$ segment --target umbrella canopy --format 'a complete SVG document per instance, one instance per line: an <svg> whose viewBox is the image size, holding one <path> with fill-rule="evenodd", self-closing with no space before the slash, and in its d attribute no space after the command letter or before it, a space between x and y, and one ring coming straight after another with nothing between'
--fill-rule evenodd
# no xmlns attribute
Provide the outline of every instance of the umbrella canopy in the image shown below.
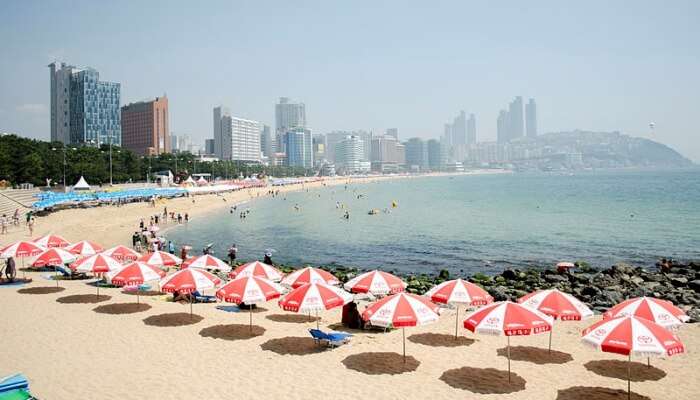
<svg viewBox="0 0 700 400"><path fill-rule="evenodd" d="M68 246L70 243L62 237L58 235L48 234L35 239L34 238L33 242L38 245L45 248L51 248L58 247L62 248Z"/></svg>
<svg viewBox="0 0 700 400"><path fill-rule="evenodd" d="M73 271L85 273L100 274L120 269L123 265L113 258L102 254L95 254L95 255L81 259L71 264L70 267Z"/></svg>
<svg viewBox="0 0 700 400"><path fill-rule="evenodd" d="M158 280L165 276L165 272L154 266L141 262L136 261L128 264L116 270L111 271L106 274L106 278L114 285L119 286L135 286L143 284L144 282Z"/></svg>
<svg viewBox="0 0 700 400"><path fill-rule="evenodd" d="M55 266L59 266L70 263L76 260L77 256L61 248L56 247L48 249L38 255L31 265L31 266L36 267Z"/></svg>
<svg viewBox="0 0 700 400"><path fill-rule="evenodd" d="M370 293L376 295L392 294L402 292L406 289L407 284L398 277L392 274L382 271L374 270L359 275L356 277L348 281L344 286L345 289L354 293Z"/></svg>
<svg viewBox="0 0 700 400"><path fill-rule="evenodd" d="M249 322L250 330L252 333L252 304L261 303L280 296L284 289L278 284L266 279L254 276L242 276L231 281L216 291L216 297L224 301L239 304L244 303L249 306Z"/></svg>
<svg viewBox="0 0 700 400"><path fill-rule="evenodd" d="M338 285L340 282L335 276L328 272L321 269L311 267L307 267L302 269L294 271L282 279L281 283L294 289L310 283L324 283L330 285Z"/></svg>
<svg viewBox="0 0 700 400"><path fill-rule="evenodd" d="M178 265L182 263L181 259L169 253L160 251L151 252L142 256L137 260L147 264L157 266L171 266Z"/></svg>
<svg viewBox="0 0 700 400"><path fill-rule="evenodd" d="M443 282L435 286L425 293L425 296L429 298L434 302L444 304L453 304L471 306L479 306L489 304L493 302L493 297L481 287L471 282L460 279L456 279Z"/></svg>
<svg viewBox="0 0 700 400"><path fill-rule="evenodd" d="M274 267L258 261L254 261L237 267L229 275L229 277L234 278L245 276L249 276L260 277L275 282L279 282L282 278L282 273Z"/></svg>
<svg viewBox="0 0 700 400"><path fill-rule="evenodd" d="M602 315L606 319L622 316L632 316L646 319L654 322L666 328L676 328L689 320L689 317L679 308L675 306L669 301L647 297L640 297L627 300L613 307Z"/></svg>
<svg viewBox="0 0 700 400"><path fill-rule="evenodd" d="M537 291L526 295L518 299L518 302L524 306L539 311L556 319L567 320L581 320L593 316L593 311L580 301L573 296L555 289Z"/></svg>
<svg viewBox="0 0 700 400"><path fill-rule="evenodd" d="M311 312L316 312L324 310L329 310L336 307L342 306L348 303L352 300L352 295L337 287L320 282L308 283L293 290L283 297L279 302L279 306L287 311L300 312L304 313Z"/></svg>
<svg viewBox="0 0 700 400"><path fill-rule="evenodd" d="M32 242L28 241L19 241L9 245L5 247L0 250L0 258L19 257L30 257L35 256L43 252L46 249Z"/></svg>
<svg viewBox="0 0 700 400"><path fill-rule="evenodd" d="M117 246L113 247L102 252L102 254L109 256L117 260L122 261L128 261L126 260L132 261L137 260L141 255L139 253L132 249L122 245Z"/></svg>
<svg viewBox="0 0 700 400"><path fill-rule="evenodd" d="M187 293L191 293L197 291L201 293L204 290L214 288L221 283L221 279L206 271L195 268L187 268L165 277L160 281L161 291L170 293L174 292Z"/></svg>
<svg viewBox="0 0 700 400"><path fill-rule="evenodd" d="M103 251L103 247L98 244L91 241L84 240L73 244L66 247L66 251L67 250L74 254L81 256L90 256L94 255Z"/></svg>
<svg viewBox="0 0 700 400"><path fill-rule="evenodd" d="M193 257L187 260L182 263L183 268L187 268L189 267L196 268L213 270L217 270L225 273L231 271L231 267L223 261L213 256L209 255L202 255Z"/></svg>

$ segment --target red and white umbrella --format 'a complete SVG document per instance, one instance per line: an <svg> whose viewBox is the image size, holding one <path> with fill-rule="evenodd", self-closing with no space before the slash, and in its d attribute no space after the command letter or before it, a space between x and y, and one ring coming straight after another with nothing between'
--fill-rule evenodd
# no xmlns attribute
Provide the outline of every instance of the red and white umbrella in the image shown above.
<svg viewBox="0 0 700 400"><path fill-rule="evenodd" d="M182 263L181 259L169 253L161 251L157 251L155 252L151 252L140 257L138 260L147 264L157 266L171 266L178 265Z"/></svg>
<svg viewBox="0 0 700 400"><path fill-rule="evenodd" d="M31 266L36 267L55 266L59 266L71 263L76 260L77 256L63 249L58 247L54 247L46 250L39 254L36 259L32 262Z"/></svg>
<svg viewBox="0 0 700 400"><path fill-rule="evenodd" d="M533 292L518 299L518 302L526 307L539 311L554 318L554 320L559 319L563 321L572 320L581 320L593 316L593 311L582 302L571 295L560 291L556 289L550 289ZM552 330L550 330L549 337L549 351L551 351Z"/></svg>
<svg viewBox="0 0 700 400"><path fill-rule="evenodd" d="M452 304L456 305L456 315L455 338L458 334L459 320L459 309L460 305L465 305L468 307L482 306L493 302L493 297L481 287L471 282L459 279L442 282L430 289L424 296L429 297L431 301L442 304Z"/></svg>
<svg viewBox="0 0 700 400"><path fill-rule="evenodd" d="M469 314L464 322L464 327L472 332L499 335L505 335L507 339L508 370L509 382L510 380L510 336L518 336L544 333L552 330L553 318L538 311L526 307L520 304L507 301L490 304Z"/></svg>
<svg viewBox="0 0 700 400"><path fill-rule="evenodd" d="M107 255L117 260L122 261L133 261L138 259L141 255L141 254L132 249L127 247L123 245L119 245L103 251L102 254Z"/></svg>
<svg viewBox="0 0 700 400"><path fill-rule="evenodd" d="M58 235L50 234L45 235L33 240L34 243L42 247L49 248L53 248L57 247L62 248L67 246L70 244L67 240L62 237Z"/></svg>
<svg viewBox="0 0 700 400"><path fill-rule="evenodd" d="M239 304L243 303L249 306L249 311L250 329L252 332L252 304L262 303L280 296L284 291L283 287L269 280L263 278L252 276L242 276L231 281L216 291L216 297L224 301Z"/></svg>
<svg viewBox="0 0 700 400"><path fill-rule="evenodd" d="M182 263L182 267L185 268L191 267L192 268L197 268L211 270L217 270L226 273L231 271L231 267L225 262L213 256L209 255L202 255L193 257L187 260Z"/></svg>
<svg viewBox="0 0 700 400"><path fill-rule="evenodd" d="M676 335L662 326L646 319L633 316L621 316L600 321L585 329L582 333L582 341L604 352L628 355L628 399L630 395L630 365L632 355L645 356L670 356L684 352L684 346Z"/></svg>
<svg viewBox="0 0 700 400"><path fill-rule="evenodd" d="M66 251L67 250L74 254L81 256L90 256L94 255L103 251L103 247L96 243L91 241L84 240L73 244L66 247Z"/></svg>
<svg viewBox="0 0 700 400"><path fill-rule="evenodd" d="M626 300L615 306L603 314L603 318L606 319L622 316L632 316L646 319L654 322L668 329L677 328L690 319L680 308L675 306L669 301L648 297L640 297Z"/></svg>
<svg viewBox="0 0 700 400"><path fill-rule="evenodd" d="M249 276L260 277L275 282L279 282L282 278L282 273L276 268L267 264L257 261L256 261L241 265L234 269L229 275L229 277L234 278L244 276Z"/></svg>
<svg viewBox="0 0 700 400"><path fill-rule="evenodd" d="M403 344L403 355L405 363L405 327L418 326L436 322L439 318L439 307L424 297L412 294L404 293L399 293L384 298L369 305L362 314L362 319L369 322L373 325L383 327L398 328L402 328Z"/></svg>
<svg viewBox="0 0 700 400"><path fill-rule="evenodd" d="M286 294L278 303L280 307L287 311L307 313L315 312L317 316L319 311L328 310L342 306L353 300L353 295L339 288L322 282L316 282L300 286ZM318 317L317 319L317 329L318 327Z"/></svg>
<svg viewBox="0 0 700 400"><path fill-rule="evenodd" d="M338 285L340 282L335 276L328 272L321 269L311 267L307 267L302 269L294 271L283 278L281 282L282 284L294 289L310 283L324 283L330 285Z"/></svg>
<svg viewBox="0 0 700 400"><path fill-rule="evenodd" d="M201 293L205 290L212 289L219 285L221 281L218 277L204 270L196 268L185 268L161 279L160 283L161 291L168 293L178 292L179 293L192 293L196 291ZM192 303L190 300L190 310L192 316Z"/></svg>
<svg viewBox="0 0 700 400"><path fill-rule="evenodd" d="M128 264L117 270L108 272L106 275L107 281L116 286L137 287L137 303L139 303L139 293L138 286L145 282L158 280L165 276L165 272L157 267L136 261Z"/></svg>
<svg viewBox="0 0 700 400"><path fill-rule="evenodd" d="M118 261L108 256L101 254L95 254L95 255L81 259L71 264L70 267L74 272L90 273L97 276L121 268L122 264ZM99 299L99 283L97 286L97 295Z"/></svg>
<svg viewBox="0 0 700 400"><path fill-rule="evenodd" d="M377 270L373 270L359 275L345 283L344 288L349 291L355 293L370 293L374 295L382 295L398 293L404 291L407 285L407 284L398 277L389 273Z"/></svg>
<svg viewBox="0 0 700 400"><path fill-rule="evenodd" d="M32 242L26 241L19 241L6 246L0 250L0 258L7 258L11 257L16 258L20 258L24 268L24 258L29 257L36 256L46 249ZM23 275L24 277L25 272L23 267Z"/></svg>

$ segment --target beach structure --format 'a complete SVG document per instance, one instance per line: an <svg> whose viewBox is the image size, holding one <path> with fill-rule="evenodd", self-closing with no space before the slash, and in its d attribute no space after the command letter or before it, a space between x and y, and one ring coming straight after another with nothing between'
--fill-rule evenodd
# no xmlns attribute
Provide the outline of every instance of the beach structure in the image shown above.
<svg viewBox="0 0 700 400"><path fill-rule="evenodd" d="M171 266L180 265L183 260L169 253L161 251L156 251L154 252L150 252L140 257L140 258L137 260L153 266Z"/></svg>
<svg viewBox="0 0 700 400"><path fill-rule="evenodd" d="M192 293L197 292L202 293L203 291L216 288L221 282L219 278L207 271L196 268L186 268L161 279L160 284L160 291L168 293L190 294L190 316L192 316Z"/></svg>
<svg viewBox="0 0 700 400"><path fill-rule="evenodd" d="M652 321L668 329L678 328L690 319L687 314L682 310L669 301L650 297L639 297L626 300L616 305L603 314L603 319L608 319L623 316L632 316Z"/></svg>
<svg viewBox="0 0 700 400"><path fill-rule="evenodd" d="M544 333L552 329L553 318L536 310L530 309L520 304L507 301L490 304L468 315L464 322L464 327L469 330L475 333L498 335L505 335L507 339L508 377L508 381L511 381L510 336L518 336Z"/></svg>
<svg viewBox="0 0 700 400"><path fill-rule="evenodd" d="M533 292L518 299L518 302L526 307L536 310L551 317L555 320L559 319L563 321L580 320L589 318L593 316L593 312L590 308L570 294L562 292L557 289L550 289ZM553 329L549 330L549 341L548 350L551 352L552 333Z"/></svg>
<svg viewBox="0 0 700 400"><path fill-rule="evenodd" d="M494 299L481 287L471 282L460 279L456 279L443 282L435 286L425 293L425 296L435 303L454 305L456 309L455 338L458 336L459 318L459 306L476 307L486 305L492 303Z"/></svg>
<svg viewBox="0 0 700 400"><path fill-rule="evenodd" d="M424 325L436 322L439 318L439 307L424 297L412 294L404 293L399 293L384 298L374 303L370 304L362 314L362 319L376 326L388 328L401 328L402 332L403 346L403 361L406 362L405 327L410 327Z"/></svg>
<svg viewBox="0 0 700 400"><path fill-rule="evenodd" d="M77 256L61 248L56 247L54 248L50 248L39 254L32 263L31 266L37 268L52 266L54 267L56 285L58 288L58 267L74 262L77 258Z"/></svg>
<svg viewBox="0 0 700 400"><path fill-rule="evenodd" d="M279 282L283 276L279 270L272 266L258 261L247 263L239 266L229 273L229 278L236 278L244 276L251 276L258 277L275 282Z"/></svg>
<svg viewBox="0 0 700 400"><path fill-rule="evenodd" d="M377 270L373 270L359 275L356 277L348 281L344 286L345 289L353 293L369 293L373 295L383 295L399 293L404 291L407 285L405 282L395 275L385 272Z"/></svg>
<svg viewBox="0 0 700 400"><path fill-rule="evenodd" d="M305 267L289 274L282 279L281 284L295 289L301 286L311 283L324 283L330 285L337 285L341 282L331 273L318 268L310 267Z"/></svg>
<svg viewBox="0 0 700 400"><path fill-rule="evenodd" d="M84 240L75 243L66 247L68 251L79 256L90 256L94 255L103 251L103 247L95 242Z"/></svg>
<svg viewBox="0 0 700 400"><path fill-rule="evenodd" d="M253 305L259 304L281 296L285 289L278 284L266 279L254 276L246 276L244 275L231 281L216 291L216 297L223 301L237 304L238 305L245 304L249 309L249 325L250 331L252 334L252 313Z"/></svg>
<svg viewBox="0 0 700 400"><path fill-rule="evenodd" d="M81 176L77 183L74 185L72 189L78 191L86 190L90 190L91 188L90 186L84 178L85 177Z"/></svg>
<svg viewBox="0 0 700 400"><path fill-rule="evenodd" d="M43 252L46 249L32 242L26 241L19 241L9 245L5 247L0 250L0 258L20 258L22 262L22 269L24 269L25 258L35 256ZM26 274L23 270L23 276Z"/></svg>
<svg viewBox="0 0 700 400"><path fill-rule="evenodd" d="M99 278L103 274L121 268L122 264L114 258L101 254L97 254L81 259L71 264L70 265L70 269L79 273L90 273ZM100 286L98 281L96 284L97 292L97 298L99 298L99 290Z"/></svg>
<svg viewBox="0 0 700 400"><path fill-rule="evenodd" d="M183 268L198 268L208 270L213 270L220 271L224 273L227 273L231 271L231 267L225 262L216 257L206 254L205 255L197 256L191 258L183 262L182 265Z"/></svg>
<svg viewBox="0 0 700 400"><path fill-rule="evenodd" d="M66 247L70 244L67 240L62 237L58 235L50 234L45 235L33 240L34 243L42 247L48 248L52 248L57 247L62 248Z"/></svg>
<svg viewBox="0 0 700 400"><path fill-rule="evenodd" d="M139 298L140 286L146 282L159 280L166 275L164 271L154 266L141 262L136 261L128 264L119 269L107 273L106 276L107 281L113 285L136 289L137 299L137 303L139 303Z"/></svg>
<svg viewBox="0 0 700 400"><path fill-rule="evenodd" d="M328 310L345 305L354 299L351 294L339 288L320 281L312 283L307 283L299 286L285 295L278 303L281 308L288 311L303 313L316 313L317 330L319 327L318 311Z"/></svg>
<svg viewBox="0 0 700 400"><path fill-rule="evenodd" d="M119 245L103 251L102 254L109 256L119 261L134 261L141 257L141 254L130 248L123 245Z"/></svg>
<svg viewBox="0 0 700 400"><path fill-rule="evenodd" d="M627 384L628 399L631 399L631 365L632 355L649 357L656 356L671 356L683 353L686 349L677 336L668 330L652 321L632 316L620 316L615 318L605 319L596 323L585 329L582 333L582 341L601 351L628 356Z"/></svg>

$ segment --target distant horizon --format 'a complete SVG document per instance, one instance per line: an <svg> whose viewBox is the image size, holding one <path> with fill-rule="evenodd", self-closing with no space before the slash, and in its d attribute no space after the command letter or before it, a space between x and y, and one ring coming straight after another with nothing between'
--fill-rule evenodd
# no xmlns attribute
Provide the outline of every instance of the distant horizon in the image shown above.
<svg viewBox="0 0 700 400"><path fill-rule="evenodd" d="M274 126L274 105L282 96L306 103L309 127L315 133L362 130L383 134L387 128L398 128L400 138L440 138L443 126L462 110L476 115L477 142L495 141L497 113L516 96L537 101L539 134L579 130L620 133L661 142L696 163L700 162L700 142L695 114L700 100L700 64L695 47L700 37L698 2L680 2L673 9L650 2L635 2L635 7L597 2L575 5L524 5L515 2L503 7L456 3L426 6L401 2L336 4L301 1L298 5L276 3L274 12L267 3L211 3L205 8L174 2L166 4L129 2L102 4L83 2L64 8L60 2L10 1L0 19L0 33L9 39L0 44L0 54L9 61L0 65L0 131L49 141L49 62L56 61L82 67L94 67L102 80L122 84L121 105L167 95L170 102L170 134L188 134L200 147L212 136L211 111L219 103L230 108L233 115ZM79 19L81 24L55 24L56 19ZM124 20L130 20L128 31L120 27ZM245 15L231 24L230 17Z"/></svg>

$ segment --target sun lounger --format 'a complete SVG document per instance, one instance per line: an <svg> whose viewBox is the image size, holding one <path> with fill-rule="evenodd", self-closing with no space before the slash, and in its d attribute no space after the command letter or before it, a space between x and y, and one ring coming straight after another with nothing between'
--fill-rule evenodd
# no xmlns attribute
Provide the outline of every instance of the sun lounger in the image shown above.
<svg viewBox="0 0 700 400"><path fill-rule="evenodd" d="M0 378L0 393L8 392L9 391L19 389L28 389L29 385L28 381L24 375L20 374L15 374L6 377Z"/></svg>
<svg viewBox="0 0 700 400"><path fill-rule="evenodd" d="M193 297L195 302L202 303L207 303L216 302L217 300L215 296L207 295L203 295L198 292L193 292L192 295Z"/></svg>
<svg viewBox="0 0 700 400"><path fill-rule="evenodd" d="M313 339L319 344L325 341L329 347L336 347L349 342L349 338L354 335L348 333L342 332L332 332L326 333L318 329L308 329Z"/></svg>

